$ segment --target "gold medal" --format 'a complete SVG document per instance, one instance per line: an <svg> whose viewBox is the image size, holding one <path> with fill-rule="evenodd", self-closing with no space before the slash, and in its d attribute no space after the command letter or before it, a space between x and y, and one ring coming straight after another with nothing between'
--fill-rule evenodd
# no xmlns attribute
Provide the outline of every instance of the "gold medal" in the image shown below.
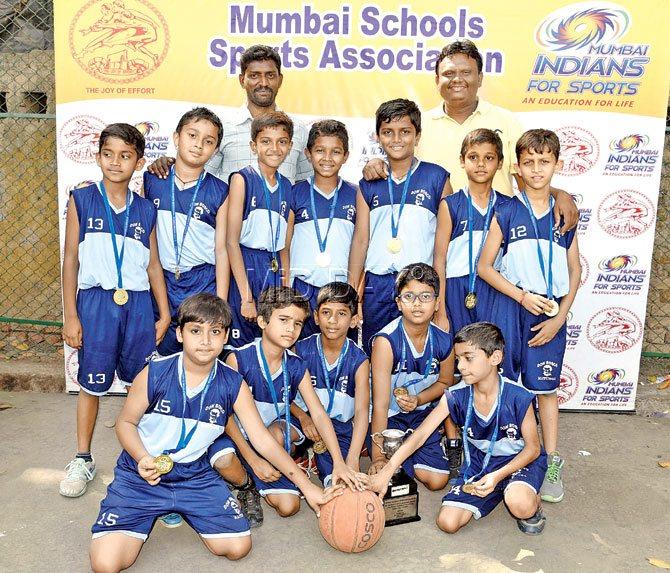
<svg viewBox="0 0 670 573"><path fill-rule="evenodd" d="M331 263L331 257L329 253L325 252L320 252L316 257L316 263L319 267L323 268L328 267Z"/></svg>
<svg viewBox="0 0 670 573"><path fill-rule="evenodd" d="M475 293L473 292L469 292L466 296L464 300L464 304L467 309L471 310L475 308L477 303L477 297Z"/></svg>
<svg viewBox="0 0 670 573"><path fill-rule="evenodd" d="M408 397L409 395L409 391L404 387L397 387L393 389L393 394L396 398L403 397Z"/></svg>
<svg viewBox="0 0 670 573"><path fill-rule="evenodd" d="M174 275L176 280L178 281L180 278L180 271L179 267L175 267Z"/></svg>
<svg viewBox="0 0 670 573"><path fill-rule="evenodd" d="M167 474L173 469L174 463L172 459L168 454L162 454L154 458L154 463L156 471L161 475Z"/></svg>
<svg viewBox="0 0 670 573"><path fill-rule="evenodd" d="M275 273L279 271L279 263L277 259L276 258L272 258L270 265L270 268L273 273Z"/></svg>
<svg viewBox="0 0 670 573"><path fill-rule="evenodd" d="M315 454L322 454L326 452L327 448L323 440L319 440L319 441L314 442L312 448Z"/></svg>
<svg viewBox="0 0 670 573"><path fill-rule="evenodd" d="M116 288L113 294L113 300L117 305L122 306L128 302L129 296L127 290L122 288Z"/></svg>
<svg viewBox="0 0 670 573"><path fill-rule="evenodd" d="M461 488L462 491L467 494L473 495L475 490L475 485L472 483L464 483Z"/></svg>
<svg viewBox="0 0 670 573"><path fill-rule="evenodd" d="M549 309L544 311L544 314L550 317L553 317L557 315L559 311L559 306L558 302L554 300L550 300L549 303L550 307Z"/></svg>
<svg viewBox="0 0 670 573"><path fill-rule="evenodd" d="M396 237L393 237L387 241L387 250L392 253L396 254L400 252L402 248L402 240Z"/></svg>

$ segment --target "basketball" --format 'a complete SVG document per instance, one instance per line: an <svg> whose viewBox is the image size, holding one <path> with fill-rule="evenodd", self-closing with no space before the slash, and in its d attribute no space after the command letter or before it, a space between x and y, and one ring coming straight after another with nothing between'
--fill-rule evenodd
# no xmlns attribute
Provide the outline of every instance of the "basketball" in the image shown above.
<svg viewBox="0 0 670 573"><path fill-rule="evenodd" d="M347 553L356 553L366 551L376 544L384 531L385 521L385 515L382 502L378 495L371 491L353 491L347 488L342 495L336 497L321 507L319 522L320 531L327 543L337 550Z"/></svg>

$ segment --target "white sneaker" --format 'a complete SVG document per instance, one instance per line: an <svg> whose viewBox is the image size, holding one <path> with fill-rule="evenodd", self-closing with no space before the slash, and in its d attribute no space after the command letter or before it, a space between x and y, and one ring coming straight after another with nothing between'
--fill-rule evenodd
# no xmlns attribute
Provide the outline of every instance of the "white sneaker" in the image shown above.
<svg viewBox="0 0 670 573"><path fill-rule="evenodd" d="M66 477L60 483L59 491L61 495L68 497L78 497L84 494L87 488L87 484L95 477L96 469L94 460L87 462L81 458L74 458L66 467Z"/></svg>

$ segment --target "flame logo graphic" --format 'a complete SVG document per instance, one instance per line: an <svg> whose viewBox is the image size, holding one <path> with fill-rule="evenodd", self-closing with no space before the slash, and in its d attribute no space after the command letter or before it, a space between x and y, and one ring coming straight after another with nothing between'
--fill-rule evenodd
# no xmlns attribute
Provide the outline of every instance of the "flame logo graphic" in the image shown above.
<svg viewBox="0 0 670 573"><path fill-rule="evenodd" d="M637 262L637 257L630 255L619 255L608 259L603 259L599 264L599 269L605 271L611 272L624 270L634 266Z"/></svg>
<svg viewBox="0 0 670 573"><path fill-rule="evenodd" d="M554 51L577 50L586 47L591 44L598 44L606 41L612 42L623 35L629 27L630 19L626 11L608 8L590 8L564 17L550 16L540 25L536 33L536 41L540 46Z"/></svg>
<svg viewBox="0 0 670 573"><path fill-rule="evenodd" d="M598 372L594 372L589 375L589 382L597 385L602 384L606 384L614 381L619 380L625 377L625 371L622 369L609 368Z"/></svg>
<svg viewBox="0 0 670 573"><path fill-rule="evenodd" d="M610 144L610 150L617 152L625 152L634 150L648 145L649 139L646 135L634 134L630 134L618 140L613 140Z"/></svg>
<svg viewBox="0 0 670 573"><path fill-rule="evenodd" d="M158 131L160 125L156 122L150 122L144 121L134 125L140 132L144 137L154 132Z"/></svg>

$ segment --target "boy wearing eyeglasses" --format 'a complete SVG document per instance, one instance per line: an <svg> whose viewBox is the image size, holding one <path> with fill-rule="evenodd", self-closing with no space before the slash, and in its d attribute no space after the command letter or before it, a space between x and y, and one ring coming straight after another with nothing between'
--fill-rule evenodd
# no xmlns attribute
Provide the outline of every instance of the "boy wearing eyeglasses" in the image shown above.
<svg viewBox="0 0 670 573"><path fill-rule="evenodd" d="M452 335L433 324L431 320L439 306L439 277L432 267L421 262L405 266L397 276L395 287L396 301L401 316L391 322L373 337L371 365L372 373L372 434L387 429L414 430L424 421L446 389L453 384L454 362ZM417 450L403 462L403 470L433 491L445 488L449 478L448 463L441 446L439 433L436 429ZM371 448L372 463L369 470L370 476L377 473L388 463L378 447Z"/></svg>

